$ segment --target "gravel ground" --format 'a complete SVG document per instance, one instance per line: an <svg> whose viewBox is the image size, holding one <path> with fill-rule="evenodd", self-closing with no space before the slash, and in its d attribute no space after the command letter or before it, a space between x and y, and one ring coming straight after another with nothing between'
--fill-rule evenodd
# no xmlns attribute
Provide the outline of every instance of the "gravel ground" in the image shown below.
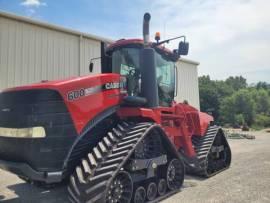
<svg viewBox="0 0 270 203"><path fill-rule="evenodd" d="M232 150L233 159L230 169L227 170L209 179L203 179L196 177L186 176L182 191L162 202L164 203L189 202L187 203L208 202L270 202L270 134L264 131L250 133L256 136L256 140L239 139L229 140ZM11 174L0 170L0 201L5 202L10 202L14 203L27 202L51 203L68 202L66 198L66 191L64 186L51 190L38 188L28 184Z"/></svg>

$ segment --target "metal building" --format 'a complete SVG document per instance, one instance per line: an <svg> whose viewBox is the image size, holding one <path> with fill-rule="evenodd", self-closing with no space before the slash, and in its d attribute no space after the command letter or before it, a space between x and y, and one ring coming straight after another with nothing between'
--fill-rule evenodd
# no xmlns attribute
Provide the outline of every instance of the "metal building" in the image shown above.
<svg viewBox="0 0 270 203"><path fill-rule="evenodd" d="M89 74L88 67L90 58L100 57L101 52L101 44L104 42L109 44L112 40L64 28L23 17L3 12L0 12L0 90L5 88L48 80L61 79L73 76L80 76ZM198 63L185 59L181 59L178 63L178 92L176 100L180 102L187 99L191 105L199 108L199 101L198 78L197 69ZM100 60L95 60L95 73L100 72Z"/></svg>
<svg viewBox="0 0 270 203"><path fill-rule="evenodd" d="M187 100L189 104L199 109L200 109L199 94L198 73L198 67L199 63L198 62L182 58L178 61L177 66L178 71L177 90L177 94L175 100L178 102L182 102L185 100Z"/></svg>

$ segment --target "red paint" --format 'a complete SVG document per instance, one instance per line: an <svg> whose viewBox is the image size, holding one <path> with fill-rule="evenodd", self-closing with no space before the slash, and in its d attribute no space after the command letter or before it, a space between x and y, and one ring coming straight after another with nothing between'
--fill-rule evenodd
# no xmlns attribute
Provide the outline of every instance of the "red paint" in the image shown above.
<svg viewBox="0 0 270 203"><path fill-rule="evenodd" d="M206 114L199 111L193 107L185 104L179 103L180 104L175 104L171 107L161 107L153 109L141 108L120 108L117 112L120 118L139 117L144 119L142 120L149 120L159 124L164 128L171 141L173 142L178 149L183 148L187 156L194 157L196 154L193 148L191 140L192 136L196 135L199 136L204 136L208 127L210 122L214 120L212 117Z"/></svg>

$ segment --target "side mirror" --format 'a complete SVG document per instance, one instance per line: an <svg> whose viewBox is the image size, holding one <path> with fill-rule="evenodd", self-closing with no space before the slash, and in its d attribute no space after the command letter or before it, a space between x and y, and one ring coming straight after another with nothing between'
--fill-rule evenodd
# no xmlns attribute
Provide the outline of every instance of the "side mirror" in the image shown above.
<svg viewBox="0 0 270 203"><path fill-rule="evenodd" d="M188 55L189 48L189 44L190 43L186 42L181 41L179 44L178 50L178 54L179 56L182 55Z"/></svg>
<svg viewBox="0 0 270 203"><path fill-rule="evenodd" d="M93 62L90 62L89 67L89 72L92 73L93 72L94 64Z"/></svg>

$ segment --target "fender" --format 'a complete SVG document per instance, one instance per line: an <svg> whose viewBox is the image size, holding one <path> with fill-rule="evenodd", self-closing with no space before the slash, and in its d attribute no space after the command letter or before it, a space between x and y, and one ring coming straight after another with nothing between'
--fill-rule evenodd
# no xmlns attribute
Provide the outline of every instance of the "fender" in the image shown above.
<svg viewBox="0 0 270 203"><path fill-rule="evenodd" d="M63 169L66 170L67 174L69 174L70 170L72 170L74 164L71 161L73 157L76 152L81 151L81 153L84 153L84 149L81 149L82 144L84 144L89 141L89 145L85 145L86 152L87 151L89 151L89 147L102 139L102 136L90 135L95 133L94 131L98 128L97 126L102 123L105 122L106 124L106 119L112 118L120 107L121 106L117 105L115 106L110 107L94 117L94 118L89 121L87 125L83 128L82 133L79 134L74 142L71 147L66 157L63 165ZM105 129L103 125L104 130L103 128L104 133L106 133L106 127ZM76 149L76 147L80 147L80 150ZM110 124L114 126L114 123ZM107 124L108 128L110 128L109 124L108 126ZM65 173L64 176L66 175Z"/></svg>

